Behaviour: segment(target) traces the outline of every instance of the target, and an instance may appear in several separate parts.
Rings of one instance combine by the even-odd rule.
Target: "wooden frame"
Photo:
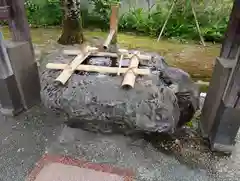
[[[129,87],[133,88],[134,86],[135,80],[137,75],[145,75],[149,76],[151,73],[149,69],[138,69],[138,65],[141,59],[150,60],[151,60],[151,56],[143,55],[140,54],[140,52],[134,52],[134,54],[130,54],[127,50],[123,49],[119,50],[119,54],[107,52],[97,52],[98,48],[94,47],[87,46],[83,51],[77,50],[67,50],[63,51],[64,54],[68,54],[76,56],[70,64],[64,64],[48,63],[45,68],[52,69],[63,70],[59,76],[54,80],[58,82],[60,82],[63,86],[68,81],[71,76],[75,71],[75,70],[92,72],[107,73],[113,73],[118,75],[123,74],[125,74],[124,79],[122,85],[122,87]],[[119,67],[106,67],[102,66],[86,65],[81,65],[81,63],[87,58],[91,56],[102,56],[106,57],[107,56],[117,58],[119,58]],[[130,63],[128,68],[121,68],[121,62],[123,58],[127,58],[130,59]]]

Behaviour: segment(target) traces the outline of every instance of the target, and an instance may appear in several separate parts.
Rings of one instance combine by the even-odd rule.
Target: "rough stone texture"
[[[92,131],[101,131],[105,133],[120,131],[124,130],[125,133],[130,131],[161,132],[173,133],[177,127],[182,125],[186,122],[190,121],[198,107],[199,94],[198,89],[191,80],[188,74],[178,69],[170,67],[166,64],[162,57],[156,55],[151,62],[141,62],[141,67],[150,67],[152,72],[151,76],[145,77],[138,77],[134,89],[128,90],[124,90],[120,88],[122,80],[122,76],[112,76],[94,73],[88,73],[78,72],[74,74],[65,86],[57,85],[54,81],[61,71],[49,70],[43,71],[41,76],[42,92],[42,98],[45,106],[52,109],[66,112],[69,116],[69,123],[72,127],[77,125]],[[108,64],[110,60],[98,58],[91,58],[88,62],[94,65]],[[69,62],[61,55],[53,60],[53,62]]]

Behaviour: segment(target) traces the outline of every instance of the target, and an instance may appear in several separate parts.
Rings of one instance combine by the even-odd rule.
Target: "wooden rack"
[[[63,53],[69,55],[75,55],[76,57],[68,64],[48,63],[46,66],[47,69],[63,70],[60,74],[55,80],[55,81],[59,82],[63,85],[65,84],[76,70],[83,71],[103,73],[113,73],[118,75],[123,74],[124,74],[124,78],[122,83],[122,87],[129,87],[133,88],[135,83],[136,76],[139,75],[150,75],[150,70],[148,69],[139,69],[138,67],[140,60],[151,60],[151,56],[143,55],[142,55],[138,52],[137,51],[132,54],[127,51],[128,50],[120,49],[119,53],[101,52],[97,52],[98,48],[94,47],[87,46],[84,50],[80,51],[81,50],[64,50]],[[119,66],[117,67],[109,67],[90,65],[84,65],[82,64],[86,59],[90,57],[95,57],[93,56],[113,57],[117,57]],[[123,58],[126,58],[130,60],[130,62],[128,68],[122,68],[121,66],[121,62]]]
[[[72,62],[68,64],[60,64],[50,63],[45,66],[49,69],[54,69],[63,70],[60,75],[55,80],[63,85],[65,84],[76,70],[83,71],[105,73],[111,73],[119,75],[124,74],[123,83],[122,81],[121,87],[128,87],[133,88],[135,83],[136,77],[139,75],[150,75],[150,69],[140,69],[138,68],[140,60],[151,60],[153,57],[146,55],[141,55],[140,52],[136,51],[133,53],[129,53],[129,51],[125,49],[118,49],[113,52],[106,52],[109,48],[110,43],[116,47],[117,40],[118,16],[119,5],[112,5],[112,10],[110,20],[110,31],[108,36],[100,49],[95,47],[86,46],[83,50],[63,50],[63,54],[75,56]],[[108,57],[114,60],[112,66],[116,65],[117,60],[119,67],[109,67],[89,65],[84,65],[82,64],[88,57]],[[129,59],[129,64],[128,68],[122,68],[122,59]],[[103,50],[102,52],[99,50]]]

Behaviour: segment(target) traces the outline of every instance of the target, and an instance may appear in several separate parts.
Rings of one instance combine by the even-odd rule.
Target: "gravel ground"
[[[64,122],[65,118],[61,115],[54,115],[46,111],[43,107],[38,106],[14,119],[0,116],[0,124],[1,128],[0,137],[2,141],[0,152],[0,180],[7,181],[23,181],[27,174],[34,166],[34,165],[45,152],[72,156],[78,158],[83,158],[89,161],[100,163],[106,163],[125,168],[132,169],[136,174],[137,181],[159,181],[163,180],[180,181],[199,181],[197,180],[206,181],[236,181],[240,179],[240,152],[239,135],[237,138],[237,143],[236,148],[230,157],[214,154],[209,151],[203,140],[202,140],[190,131],[179,132],[177,137],[171,138],[161,135],[137,135],[133,137],[126,137],[122,135],[102,135],[64,126]]]
[[[0,181],[23,181],[29,171],[33,168],[35,164],[43,154],[48,146],[56,139],[61,131],[61,123],[63,122],[63,118],[53,115],[40,106],[41,107],[36,107],[29,111],[15,118],[7,118],[0,115],[0,129],[1,127],[0,136],[1,141],[0,150]]]

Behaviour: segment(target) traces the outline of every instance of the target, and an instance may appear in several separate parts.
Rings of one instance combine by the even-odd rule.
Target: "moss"
[[[200,88],[200,92],[208,92],[209,85],[200,85],[199,90]]]

